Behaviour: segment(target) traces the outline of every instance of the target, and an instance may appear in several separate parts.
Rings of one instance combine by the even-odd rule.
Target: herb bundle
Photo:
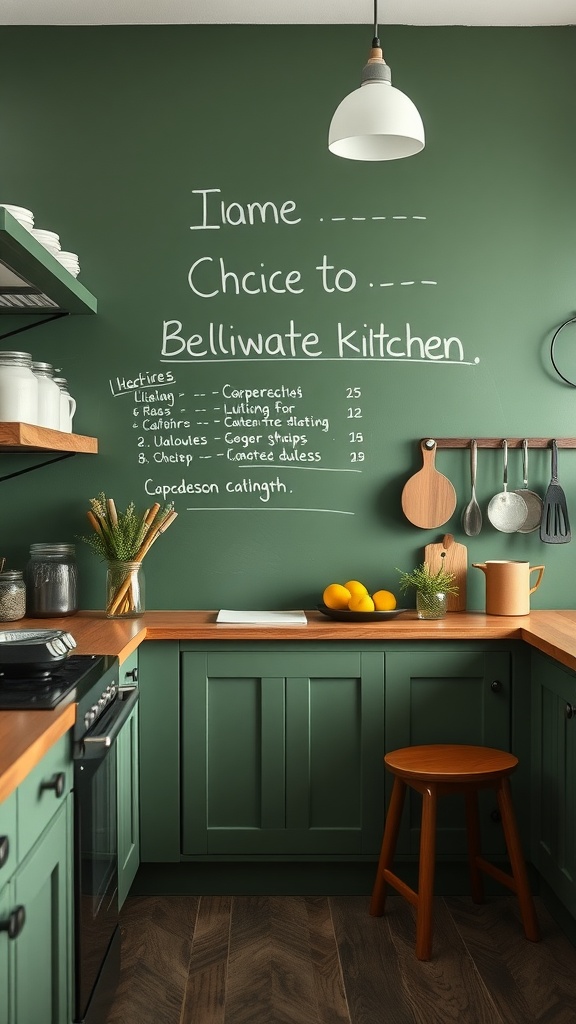
[[[428,565],[424,562],[419,566],[408,573],[397,570],[400,574],[399,588],[402,592],[413,587],[419,596],[421,605],[431,613],[439,611],[439,604],[438,595],[458,594],[458,587],[455,583],[455,575],[441,567],[436,573],[432,573]]]
[[[123,513],[117,510],[114,500],[102,492],[95,498],[90,499],[90,509],[87,513],[87,517],[94,530],[93,535],[80,537],[102,559],[112,563],[127,562],[141,562],[149,549],[161,533],[165,532],[177,516],[172,503],[162,507],[157,503],[140,515],[136,513],[135,506],[132,501]],[[127,572],[109,599],[106,610],[109,617],[133,614],[137,596],[132,591],[133,577]]]

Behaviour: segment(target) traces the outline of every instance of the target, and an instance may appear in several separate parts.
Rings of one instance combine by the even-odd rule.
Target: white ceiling
[[[191,24],[371,24],[373,17],[373,0],[0,0],[0,25]],[[379,0],[379,24],[501,26],[560,25],[576,24],[576,0]]]

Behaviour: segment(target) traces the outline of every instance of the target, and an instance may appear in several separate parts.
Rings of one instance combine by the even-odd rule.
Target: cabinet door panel
[[[534,832],[533,859],[544,877],[572,914],[576,914],[576,714],[569,709],[576,706],[576,677],[566,669],[538,654],[534,654],[532,665],[533,755]]]
[[[376,852],[381,818],[380,768],[383,745],[383,684],[382,655],[362,655],[352,652],[295,652],[279,651],[187,653],[183,655],[182,715],[183,801],[183,850],[184,854],[275,855],[364,853],[367,841],[371,852]],[[374,783],[368,799],[364,790]]]
[[[207,828],[217,830],[223,828],[284,828],[284,680],[272,677],[223,679],[210,675],[206,691],[208,732],[207,741],[208,802],[207,809]]]
[[[386,656],[386,751],[406,746],[430,743],[461,743],[510,749],[510,656],[508,652],[441,652],[391,652]],[[438,801],[437,854],[464,856],[466,851],[463,798],[459,796],[447,796]],[[415,855],[419,848],[421,808],[421,798],[410,790],[400,834],[398,853]],[[490,790],[480,795],[484,852],[491,854],[503,853],[504,845],[500,825],[492,816],[497,811],[496,800]],[[387,792],[391,790],[392,776],[387,771]]]
[[[9,962],[11,941],[8,937],[7,933],[4,929],[0,934],[0,1024],[9,1024],[11,1019],[10,1008],[11,993],[10,988]],[[11,897],[11,887],[8,883],[0,888],[0,921],[6,922],[14,903]]]
[[[22,1024],[68,1024],[69,1016],[68,995],[69,943],[71,856],[69,841],[71,801],[68,797],[66,803],[56,815],[38,843],[17,870],[13,882],[15,904],[23,904],[26,914],[26,920],[22,932],[13,943],[15,990],[15,1022]]]
[[[117,812],[118,844],[118,893],[119,907],[122,907],[138,869],[140,858],[139,825],[139,777],[138,773],[139,757],[139,708],[137,704],[117,739]]]
[[[362,809],[359,797],[361,776],[361,752],[362,694],[358,678],[344,679],[309,677],[301,679],[291,678],[287,681],[287,717],[288,721],[287,750],[288,775],[287,786],[287,827],[304,829],[325,829],[332,828],[359,829]]]

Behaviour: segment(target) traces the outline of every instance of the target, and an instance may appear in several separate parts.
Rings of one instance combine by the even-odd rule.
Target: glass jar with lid
[[[26,608],[26,589],[22,570],[7,570],[0,572],[0,621],[6,622],[20,619],[25,616]]]
[[[62,377],[55,377],[54,380],[60,391],[60,430],[64,432],[72,432],[73,424],[73,418],[76,411],[76,401],[70,394],[67,380]]]
[[[26,568],[26,608],[28,616],[41,617],[73,615],[78,609],[78,575],[75,550],[75,545],[67,543],[35,543],[30,546],[30,559]]]
[[[0,351],[0,422],[24,422],[34,424],[38,424],[38,381],[32,370],[32,359],[30,353],[14,351]]]
[[[52,365],[46,362],[37,361],[33,360],[31,366],[33,372],[38,382],[38,416],[37,421],[40,426],[60,430],[60,415],[61,393],[60,389],[54,378],[54,373]]]

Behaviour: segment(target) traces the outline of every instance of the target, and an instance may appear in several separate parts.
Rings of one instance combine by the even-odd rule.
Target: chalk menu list
[[[292,316],[270,333],[210,318],[211,305],[228,310],[238,296],[290,297],[303,294],[311,279],[323,295],[351,296],[359,292],[423,289],[439,286],[433,274],[395,280],[375,274],[373,280],[362,281],[352,266],[335,266],[328,253],[320,253],[305,276],[301,269],[270,267],[247,246],[249,266],[235,267],[228,256],[195,251],[186,270],[186,288],[192,299],[192,330],[180,319],[167,317],[162,324],[157,369],[140,369],[108,379],[111,395],[130,405],[135,460],[148,503],[174,501],[179,510],[206,511],[251,509],[355,515],[353,479],[366,470],[370,438],[380,427],[371,417],[361,365],[403,362],[471,366],[480,360],[467,358],[462,338],[415,331],[408,319],[395,331],[383,320],[359,323],[324,317],[322,325],[305,328]],[[294,200],[242,203],[225,201],[219,188],[192,189],[196,218],[190,226],[195,241],[205,232],[224,232],[270,224],[283,231],[298,231],[303,222]],[[426,215],[380,212],[349,217],[318,217],[319,225],[354,220],[360,229],[374,230],[380,221],[417,222],[425,232]],[[332,377],[329,396],[319,385],[315,364],[325,377],[328,362],[341,367]]]

